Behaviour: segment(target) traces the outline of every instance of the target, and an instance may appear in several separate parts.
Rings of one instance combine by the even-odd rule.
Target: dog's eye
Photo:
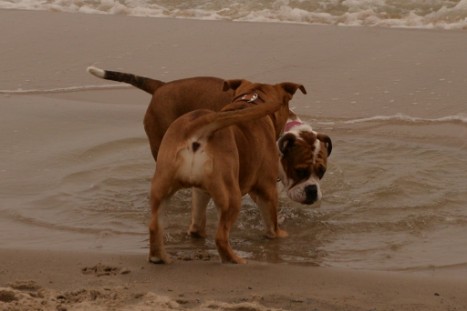
[[[316,171],[316,173],[319,179],[321,179],[324,175],[326,171],[325,167],[321,165],[319,166],[318,167]]]
[[[306,168],[299,168],[295,170],[295,173],[298,179],[304,179],[308,178],[310,174],[308,169]]]

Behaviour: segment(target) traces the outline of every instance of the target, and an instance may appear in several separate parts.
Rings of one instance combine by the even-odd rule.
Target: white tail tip
[[[93,75],[100,78],[104,79],[105,77],[105,70],[96,67],[90,66],[87,69],[88,72]]]

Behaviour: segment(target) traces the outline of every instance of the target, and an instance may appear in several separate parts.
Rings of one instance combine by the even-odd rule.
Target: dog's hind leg
[[[159,220],[159,211],[167,202],[173,192],[169,192],[170,190],[162,187],[162,183],[158,183],[157,177],[155,177],[151,186],[151,219],[149,227],[149,244],[150,249],[148,258],[149,262],[158,264],[163,263],[167,264],[172,262],[170,256],[166,253],[164,245],[164,236],[162,227]]]
[[[205,191],[201,189],[197,188],[192,188],[192,213],[191,224],[188,231],[188,234],[196,238],[206,238],[206,229],[205,231],[206,223],[206,209],[210,199],[210,195]]]
[[[224,195],[217,196],[213,194],[213,199],[218,209],[220,214],[218,226],[215,241],[222,263],[230,263],[243,264],[247,262],[243,259],[235,254],[230,244],[229,239],[230,232],[235,221],[238,217],[241,205],[241,195],[239,189],[229,190],[231,191],[224,191]]]
[[[172,262],[170,256],[166,253],[163,240],[164,236],[162,227],[159,221],[158,211],[166,201],[160,202],[156,202],[153,198],[152,208],[152,212],[151,221],[149,227],[150,239],[149,237],[150,246],[150,250],[148,260],[152,263],[158,264],[165,263],[167,264]]]

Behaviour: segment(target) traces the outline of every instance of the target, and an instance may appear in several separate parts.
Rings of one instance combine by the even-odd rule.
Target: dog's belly
[[[213,163],[211,158],[206,151],[204,142],[196,141],[192,141],[187,143],[186,147],[179,151],[178,155],[179,163],[179,167],[177,171],[177,178],[184,183],[192,185],[198,185],[202,184],[206,176],[212,172]]]

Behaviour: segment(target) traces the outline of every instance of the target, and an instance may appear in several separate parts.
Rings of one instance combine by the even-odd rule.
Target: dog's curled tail
[[[127,83],[132,85],[150,94],[152,94],[160,87],[165,84],[164,82],[157,80],[128,73],[123,73],[121,72],[104,70],[90,65],[87,69],[89,73],[99,78],[114,81]]]
[[[272,114],[280,108],[285,103],[281,101],[275,102],[267,102],[262,104],[250,106],[243,106],[237,109],[215,112],[201,116],[191,124],[191,128],[186,132],[194,134],[191,136],[202,137],[207,137],[219,130],[229,126],[244,122],[252,121],[266,116]]]

